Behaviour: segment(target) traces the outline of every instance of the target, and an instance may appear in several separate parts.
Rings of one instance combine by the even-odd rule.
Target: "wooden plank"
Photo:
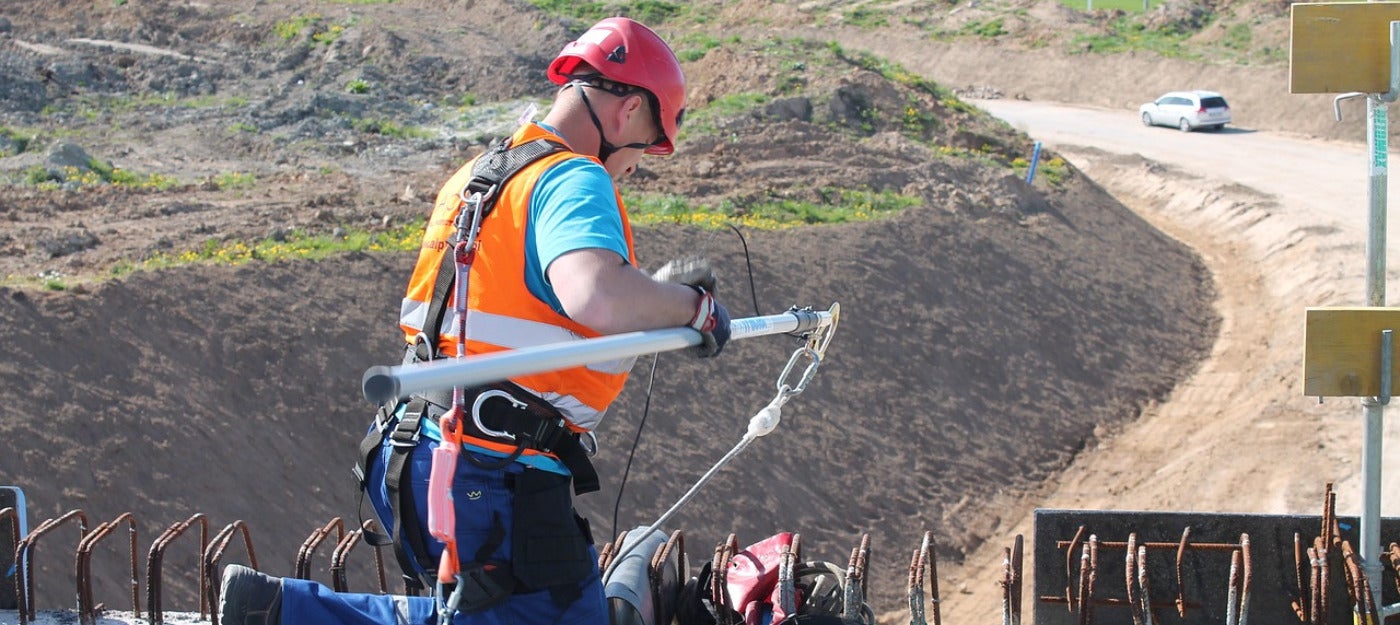
[[[1344,93],[1349,92],[1384,93],[1390,90],[1390,60],[1389,22],[1400,19],[1400,2],[1361,2],[1299,3],[1292,5],[1291,19],[1290,74],[1290,93]]]
[[[1379,395],[1380,387],[1381,330],[1394,329],[1394,347],[1400,344],[1400,308],[1362,307],[1306,308],[1304,367],[1304,395],[1320,397],[1333,396],[1366,397]],[[1392,393],[1400,394],[1400,360],[1392,352],[1393,364],[1391,375]]]

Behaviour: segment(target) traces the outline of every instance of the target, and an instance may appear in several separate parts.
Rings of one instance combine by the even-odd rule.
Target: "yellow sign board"
[[[1400,394],[1400,358],[1395,357],[1394,350],[1400,343],[1400,308],[1368,307],[1338,307],[1334,308],[1307,308],[1305,314],[1304,395],[1321,397],[1330,396],[1369,397],[1380,395],[1382,330],[1393,330],[1391,385],[1393,393]]]
[[[1330,3],[1298,3],[1291,6],[1290,93],[1344,93],[1348,92],[1385,93],[1390,90],[1390,21],[1400,21],[1400,2],[1334,2]]]

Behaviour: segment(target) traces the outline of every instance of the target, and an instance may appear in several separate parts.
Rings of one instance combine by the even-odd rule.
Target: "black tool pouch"
[[[493,564],[470,563],[463,565],[459,581],[461,591],[457,611],[467,614],[481,612],[500,604],[511,596],[515,590],[515,581],[506,568],[499,568]]]
[[[542,470],[528,468],[516,476],[512,523],[512,570],[524,589],[540,590],[562,586],[575,587],[592,573],[595,563],[589,552],[592,542],[587,523],[576,515],[572,506],[569,477]]]

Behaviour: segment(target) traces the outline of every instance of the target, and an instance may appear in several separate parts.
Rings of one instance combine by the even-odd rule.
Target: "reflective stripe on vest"
[[[531,195],[538,178],[553,165],[571,158],[592,158],[568,151],[547,156],[523,168],[498,191],[496,207],[483,222],[478,236],[479,247],[469,275],[467,354],[476,354],[597,337],[599,333],[560,314],[530,292],[525,282],[525,240]],[[515,383],[549,401],[565,415],[574,430],[592,430],[623,387],[633,360],[629,359],[512,378]],[[400,325],[409,343],[422,331],[438,269],[444,254],[449,254],[447,240],[453,233],[453,222],[462,205],[458,195],[471,177],[471,161],[455,173],[438,194],[425,234],[417,263],[401,308]],[[447,357],[456,355],[456,321],[454,297],[449,295],[437,349]],[[543,137],[563,141],[532,123],[515,132],[510,143],[517,145]],[[631,264],[637,266],[631,229],[620,194],[616,197]]]

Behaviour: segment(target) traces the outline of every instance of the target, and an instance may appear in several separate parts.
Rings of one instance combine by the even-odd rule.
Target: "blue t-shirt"
[[[560,313],[564,312],[545,273],[550,264],[561,255],[581,249],[598,248],[613,251],[625,260],[630,257],[612,178],[603,167],[589,159],[575,158],[563,161],[551,167],[541,175],[531,196],[526,237],[526,284],[531,293]]]

